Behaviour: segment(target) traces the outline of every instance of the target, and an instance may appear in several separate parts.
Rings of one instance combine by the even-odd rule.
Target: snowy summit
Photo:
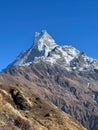
[[[61,46],[57,45],[54,39],[48,34],[46,30],[42,30],[41,33],[37,32],[35,34],[33,44],[30,48],[25,51],[21,53],[20,54],[13,63],[8,66],[28,66],[33,63],[37,63],[42,61],[46,63],[48,63],[52,65],[59,65],[59,66],[64,68],[69,71],[73,71],[71,70],[78,71],[86,71],[91,70],[98,69],[98,60],[91,58],[90,58],[83,53],[71,46]]]

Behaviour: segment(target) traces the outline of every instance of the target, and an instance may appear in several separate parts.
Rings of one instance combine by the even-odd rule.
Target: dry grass
[[[4,128],[10,130],[87,130],[81,126],[78,122],[68,115],[63,112],[62,112],[55,106],[51,103],[37,96],[37,95],[31,94],[27,92],[19,86],[18,87],[14,85],[1,85],[0,88],[0,128],[1,128],[0,130],[3,130]],[[13,99],[10,93],[11,88],[12,89],[17,90],[28,104],[30,105],[30,109],[28,110],[22,110],[18,108]]]

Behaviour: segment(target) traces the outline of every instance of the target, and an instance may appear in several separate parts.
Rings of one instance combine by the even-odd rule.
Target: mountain
[[[31,47],[19,55],[14,62],[11,63],[3,72],[0,76],[0,83],[5,84],[15,84],[21,86],[25,90],[32,94],[35,93],[40,96],[47,100],[51,101],[54,104],[60,108],[60,109],[69,114],[77,120],[85,127],[89,130],[98,130],[98,60],[88,57],[85,53],[81,52],[73,47],[71,46],[61,46],[57,45],[54,39],[53,39],[45,30],[40,33],[35,33],[35,35],[33,43]]]
[[[33,45],[27,50],[23,52],[21,52],[21,53],[12,64],[12,65],[17,66],[21,66],[30,65],[34,60],[35,62],[39,60],[36,58],[42,59],[48,57],[49,53],[50,52],[57,46],[55,42],[49,34],[44,30],[40,33],[36,32],[35,35]]]
[[[84,71],[98,71],[98,60],[91,58],[90,58],[84,54],[85,53],[79,51],[73,47],[71,46],[61,46],[57,45],[55,41],[47,32],[47,31],[44,30],[40,33],[36,32],[35,35],[34,39],[33,44],[30,48],[23,52],[21,52],[21,53],[11,65],[12,66],[27,66],[33,63],[31,62],[34,62],[35,63],[43,61],[49,63],[53,65],[59,65],[59,66],[64,68],[69,71],[75,71],[79,72]]]

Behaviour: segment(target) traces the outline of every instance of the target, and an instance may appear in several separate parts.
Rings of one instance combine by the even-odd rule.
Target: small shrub
[[[20,130],[30,130],[30,127],[29,122],[19,117],[17,117],[17,119],[15,121],[15,126],[16,126],[20,128],[22,129]]]

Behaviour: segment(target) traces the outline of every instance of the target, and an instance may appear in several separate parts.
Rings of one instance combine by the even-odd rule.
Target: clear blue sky
[[[47,30],[52,36],[56,41],[58,44],[63,45],[67,45],[65,44],[71,45],[84,52],[89,56],[94,58],[98,58],[98,0],[0,0],[0,69],[5,68],[8,64],[12,62],[20,52],[21,50],[25,50],[27,48],[31,46],[33,39],[33,35],[35,31],[39,31],[39,32],[43,29]]]

